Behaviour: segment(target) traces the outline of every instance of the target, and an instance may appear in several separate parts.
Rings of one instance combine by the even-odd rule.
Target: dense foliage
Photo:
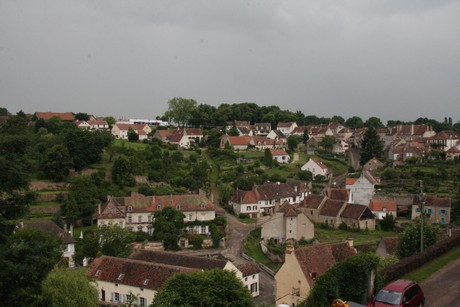
[[[418,218],[412,222],[408,228],[404,230],[400,237],[397,249],[397,253],[400,258],[404,258],[420,252],[421,246],[421,235],[422,219]],[[433,245],[436,243],[436,236],[437,228],[429,222],[427,216],[423,220],[423,249]]]
[[[216,269],[214,270],[193,272],[191,273],[179,273],[174,275],[167,280],[155,297],[153,302],[153,306],[195,306],[203,306],[209,307],[216,306],[254,306],[250,293],[248,290],[236,276],[234,272]]]
[[[360,159],[360,164],[363,165],[367,162],[374,157],[382,161],[383,154],[384,144],[377,133],[377,131],[374,127],[370,127],[364,134],[363,139],[361,144]]]
[[[155,212],[153,225],[154,231],[153,236],[155,240],[159,240],[163,241],[163,245],[166,250],[174,250],[178,249],[178,242],[179,238],[183,231],[184,225],[184,220],[185,216],[183,213],[172,207],[169,206],[159,211]]]

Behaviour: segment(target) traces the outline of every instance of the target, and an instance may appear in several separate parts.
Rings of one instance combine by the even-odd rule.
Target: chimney
[[[69,233],[72,238],[73,236],[73,224],[70,224],[70,229]]]
[[[65,222],[64,227],[64,232],[67,233],[68,233],[67,230],[67,225]]]
[[[353,248],[353,238],[350,237],[346,239],[346,243],[347,242],[349,246]]]
[[[411,135],[414,135],[414,124],[411,124]]]
[[[100,216],[101,212],[101,203],[98,203],[98,213]]]

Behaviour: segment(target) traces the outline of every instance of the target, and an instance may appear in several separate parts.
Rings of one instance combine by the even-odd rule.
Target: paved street
[[[426,298],[425,307],[447,307],[460,306],[460,259],[457,260],[449,264],[434,274],[428,279],[421,284],[422,290],[424,291]]]

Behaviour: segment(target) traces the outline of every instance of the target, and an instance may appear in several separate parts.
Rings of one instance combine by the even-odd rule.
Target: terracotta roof
[[[346,178],[346,183],[344,184],[348,185],[352,185],[359,179],[357,178]]]
[[[227,140],[229,141],[230,145],[249,145],[252,138],[251,136],[227,136]],[[223,137],[225,137],[224,135]]]
[[[284,213],[284,216],[287,217],[297,217],[300,212],[301,211],[297,209],[297,207],[287,202],[285,202],[278,210],[278,212]]]
[[[169,252],[157,251],[138,250],[134,250],[128,258],[131,259],[144,261],[152,263],[169,265],[190,268],[202,270],[219,269],[223,269],[226,265],[228,261],[222,260],[214,259],[203,257],[192,256],[188,255]]]
[[[299,193],[294,190],[291,186],[286,183],[274,183],[269,182],[262,184],[255,187],[256,194],[258,200],[270,200],[284,198],[294,197],[299,196]]]
[[[341,209],[346,203],[345,201],[337,200],[327,199],[324,203],[320,210],[319,214],[325,216],[336,217],[339,213]]]
[[[451,154],[460,153],[460,151],[457,147],[453,146],[446,151],[446,152]]]
[[[311,158],[310,160],[314,161],[317,165],[324,169],[327,169],[327,166],[322,162],[323,161],[317,158]]]
[[[65,121],[74,121],[75,119],[75,117],[73,113],[69,112],[60,113],[58,112],[36,112],[35,115],[37,118],[38,119],[48,120],[52,118],[53,117],[57,117]]]
[[[311,194],[304,198],[304,202],[302,206],[303,207],[311,209],[318,209],[320,205],[325,197],[326,196],[319,195],[315,195]]]
[[[215,210],[215,206],[205,195],[199,194],[186,194],[182,195],[156,196],[154,196],[151,205],[148,209],[148,211],[155,212],[164,208],[168,206],[174,207],[181,211],[204,211]],[[157,208],[160,207],[160,209]]]
[[[384,208],[388,211],[396,212],[397,210],[397,206],[395,201],[391,200],[380,200],[374,199],[370,201],[370,209],[374,211],[384,211]]]
[[[111,197],[109,197],[108,201],[101,209],[101,214],[98,215],[98,219],[108,219],[121,218],[125,218],[126,214],[120,210],[119,205],[120,207],[120,203],[115,198]]]
[[[58,237],[65,244],[71,244],[75,242],[74,238],[52,221],[48,220],[45,220],[41,221],[29,221],[23,222],[23,227],[27,228],[38,229],[52,236]]]
[[[345,218],[360,219],[366,209],[369,210],[370,210],[367,206],[358,204],[350,204],[348,203],[342,212],[340,216]]]
[[[94,125],[108,125],[107,121],[103,120],[94,120],[89,122],[91,123],[89,124]]]
[[[259,266],[256,262],[248,262],[243,264],[237,265],[238,270],[241,272],[242,272],[243,277],[244,277],[257,274],[260,273],[261,270]]]
[[[155,132],[155,136],[165,138],[166,138],[172,133],[168,130],[158,130]]]
[[[167,137],[167,140],[171,143],[179,143],[184,136],[184,134],[182,133],[173,133]]]
[[[304,275],[311,285],[313,280],[311,274],[314,274],[318,277],[324,274],[331,266],[348,258],[356,254],[355,248],[350,247],[348,243],[344,242],[345,243],[329,244],[320,244],[298,249],[294,251],[296,257]]]
[[[285,151],[280,149],[271,149],[270,151],[273,157],[274,156],[282,156],[287,155],[289,154]]]
[[[202,129],[200,128],[185,128],[186,134],[190,136],[196,136],[194,135],[201,136],[203,135]]]
[[[236,190],[231,199],[232,202],[240,204],[252,204],[257,203],[257,196],[254,190],[248,191],[240,190]]]
[[[116,124],[115,123],[114,128],[115,126],[119,128],[119,130],[129,130],[129,128],[131,128],[135,131],[142,130],[146,127],[145,126],[149,127],[148,126],[147,124],[118,124],[120,123]]]
[[[136,260],[106,256],[101,256],[93,261],[89,267],[87,273],[88,277],[98,280],[113,283],[154,290],[158,290],[170,276],[177,273],[184,272],[189,272],[196,271],[195,269],[159,264]]]
[[[328,188],[327,191],[327,196],[331,199],[335,200],[348,201],[349,197],[349,191],[348,189],[334,188]]]
[[[282,127],[283,128],[287,128],[291,127],[294,123],[295,122],[279,122],[277,125],[278,128]]]
[[[251,137],[255,145],[266,143],[264,144],[269,145],[282,145],[284,144],[284,140],[282,139],[278,139],[276,140],[270,139],[264,136],[253,136]]]

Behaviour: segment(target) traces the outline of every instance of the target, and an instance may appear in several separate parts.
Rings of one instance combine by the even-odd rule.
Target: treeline
[[[221,104],[217,107],[206,104],[199,104],[192,99],[174,98],[167,102],[169,107],[162,119],[168,121],[172,119],[178,123],[185,123],[190,126],[194,127],[213,128],[211,127],[225,126],[227,122],[236,120],[241,121],[248,121],[252,124],[259,123],[271,123],[274,128],[278,122],[295,122],[299,125],[314,125],[327,124],[333,122],[339,123],[349,128],[359,128],[368,127],[381,128],[386,126],[391,127],[401,124],[424,124],[432,126],[435,131],[450,130],[460,131],[460,122],[454,123],[451,117],[445,118],[442,122],[432,119],[420,117],[414,121],[389,120],[385,125],[379,117],[372,116],[367,119],[363,119],[358,116],[353,116],[347,119],[341,116],[337,115],[330,117],[319,117],[315,115],[306,115],[301,111],[295,111],[283,110],[278,106],[274,105],[270,106],[259,106],[255,103],[246,102],[230,104],[226,103]]]

